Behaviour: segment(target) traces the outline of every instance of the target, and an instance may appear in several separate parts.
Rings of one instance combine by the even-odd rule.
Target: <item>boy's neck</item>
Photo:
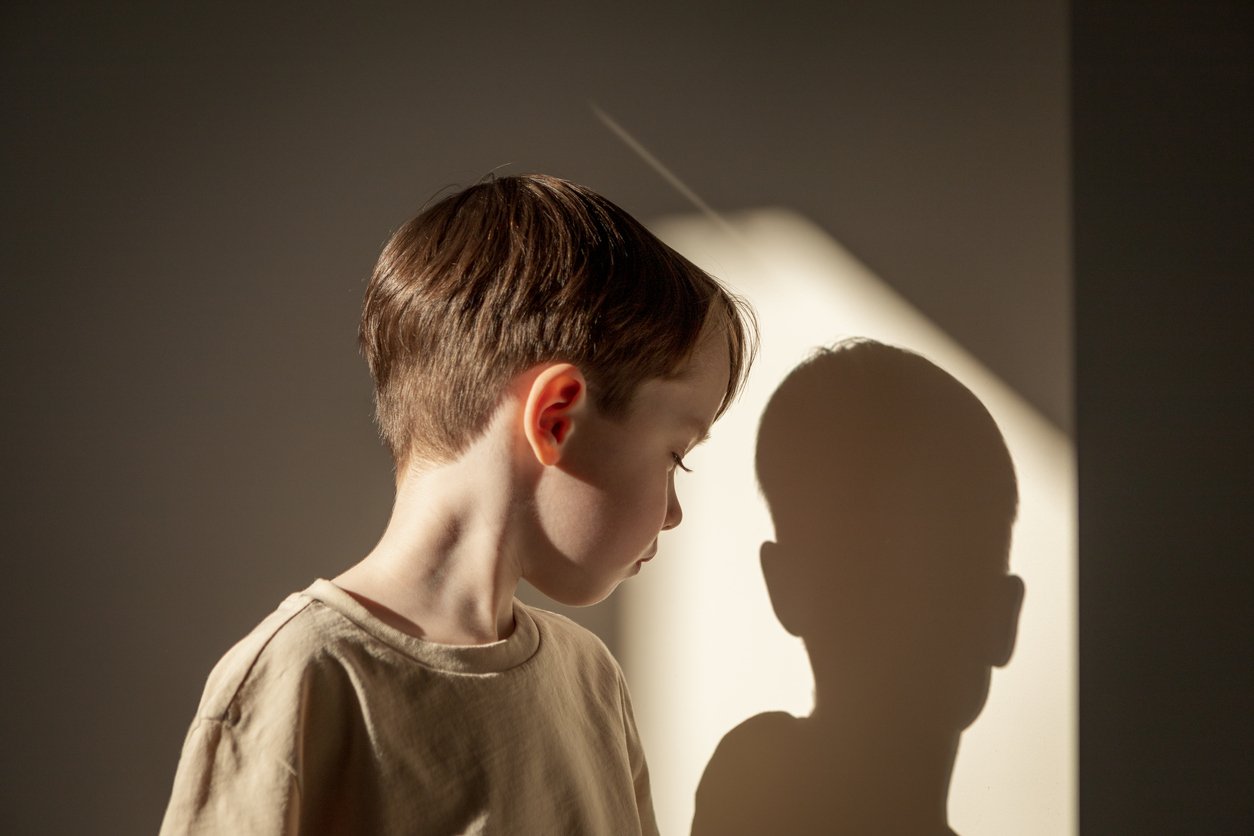
[[[513,599],[522,571],[521,559],[520,500],[508,435],[490,431],[453,463],[406,470],[399,481],[392,517],[382,539],[363,560],[333,580],[386,623],[424,640],[455,645],[485,644],[505,638],[513,631]]]

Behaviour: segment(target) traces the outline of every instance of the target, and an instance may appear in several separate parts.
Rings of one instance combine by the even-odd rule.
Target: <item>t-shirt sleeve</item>
[[[328,718],[341,714],[333,666],[318,656],[316,640],[289,623],[297,613],[280,610],[225,656],[210,675],[196,715],[185,738],[161,834],[283,834],[301,832],[309,812],[302,803],[318,791],[310,783],[321,783],[335,754],[327,749],[340,732]]]
[[[297,832],[300,788],[289,752],[267,751],[245,736],[228,718],[202,718],[194,720],[185,740],[161,834],[222,834],[227,833],[276,834]]]

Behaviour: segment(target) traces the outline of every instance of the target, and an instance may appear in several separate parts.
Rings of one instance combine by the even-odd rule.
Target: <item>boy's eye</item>
[[[683,471],[691,473],[693,471],[685,465],[683,460],[680,454],[672,452],[672,458],[676,466],[678,466]]]

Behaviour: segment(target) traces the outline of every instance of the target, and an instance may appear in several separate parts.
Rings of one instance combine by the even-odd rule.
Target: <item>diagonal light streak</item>
[[[747,242],[738,230],[704,200],[617,121],[593,102],[590,107],[599,120],[647,165],[660,176],[699,211],[714,222],[728,236],[747,249]]]

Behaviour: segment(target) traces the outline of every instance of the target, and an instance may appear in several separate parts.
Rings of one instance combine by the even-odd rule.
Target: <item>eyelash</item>
[[[679,468],[685,472],[690,473],[694,471],[685,465],[683,460],[680,454],[672,452],[671,455],[674,462]]]

